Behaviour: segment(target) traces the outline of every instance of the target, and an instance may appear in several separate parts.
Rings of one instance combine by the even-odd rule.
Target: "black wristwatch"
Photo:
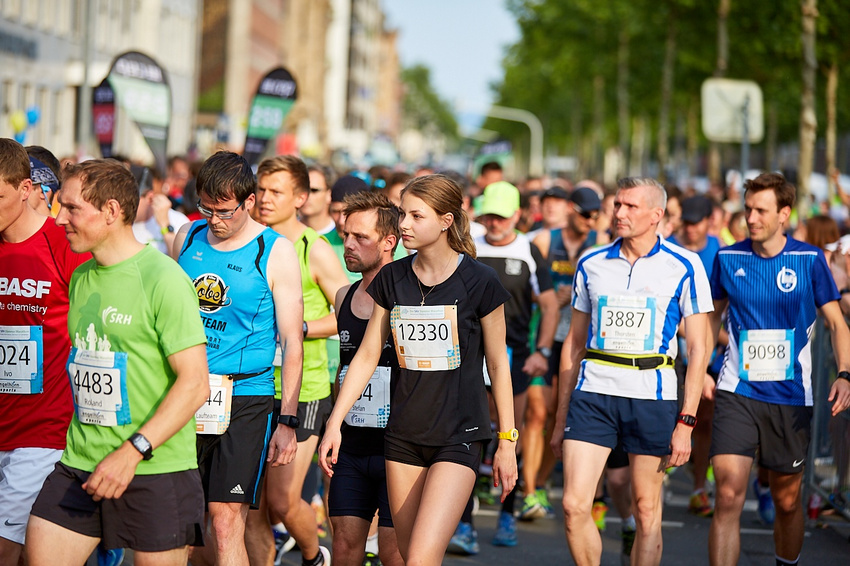
[[[152,446],[146,437],[139,433],[134,433],[128,440],[134,447],[137,450],[142,454],[143,460],[149,460],[153,457],[152,452]]]
[[[843,379],[850,381],[850,372],[846,371],[839,371],[836,378]]]
[[[300,425],[300,420],[297,416],[289,415],[280,415],[278,419],[278,423],[294,429],[297,429]]]
[[[685,425],[692,428],[697,424],[697,420],[696,416],[680,413],[677,418],[677,422]]]

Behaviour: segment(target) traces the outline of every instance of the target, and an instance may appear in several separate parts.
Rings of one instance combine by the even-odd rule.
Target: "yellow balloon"
[[[19,110],[13,113],[10,117],[10,124],[16,134],[25,130],[27,126],[27,121],[26,116],[24,112]]]

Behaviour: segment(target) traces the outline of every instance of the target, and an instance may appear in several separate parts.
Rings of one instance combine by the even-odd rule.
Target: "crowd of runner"
[[[118,566],[129,548],[138,564],[277,566],[296,544],[304,565],[440,564],[446,552],[473,555],[481,550],[473,518],[478,502],[501,500],[494,546],[522,544],[521,522],[555,516],[550,491],[557,460],[562,460],[564,529],[575,563],[599,564],[609,502],[621,518],[622,555],[633,564],[660,563],[662,490],[668,470],[689,464],[694,476],[688,511],[711,520],[708,558],[713,565],[738,563],[741,511],[751,485],[764,522],[774,527],[777,565],[797,564],[803,543],[802,472],[807,460],[813,400],[811,334],[819,313],[829,329],[838,370],[828,395],[834,416],[850,406],[849,252],[836,219],[819,214],[791,229],[796,189],[775,172],[703,194],[645,178],[624,178],[608,189],[591,180],[531,178],[512,185],[497,162],[485,163],[476,178],[422,167],[413,174],[381,167],[344,173],[291,156],[269,157],[253,169],[241,155],[222,151],[197,164],[175,156],[164,173],[123,159],[59,160],[46,149],[0,138],[0,511],[0,566],[82,565],[94,552],[101,566]]]

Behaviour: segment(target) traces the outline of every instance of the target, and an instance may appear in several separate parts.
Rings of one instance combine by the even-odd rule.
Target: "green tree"
[[[403,120],[405,127],[416,129],[424,132],[437,133],[444,135],[447,139],[455,141],[459,140],[458,125],[449,103],[441,99],[431,84],[430,69],[423,65],[415,65],[402,70],[401,77],[404,85],[403,112]]]

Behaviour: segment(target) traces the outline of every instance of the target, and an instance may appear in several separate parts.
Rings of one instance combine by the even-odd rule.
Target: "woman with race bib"
[[[376,302],[362,345],[349,367],[319,449],[321,467],[332,477],[341,439],[340,424],[372,376],[389,333],[392,332],[401,372],[392,399],[385,437],[385,451],[389,500],[401,554],[407,564],[441,564],[446,549],[474,486],[483,448],[492,436],[483,372],[485,354],[498,416],[500,439],[493,466],[494,484],[503,488],[502,499],[515,487],[517,472],[510,368],[505,347],[504,303],[509,297],[493,270],[475,260],[475,248],[469,233],[469,222],[462,209],[462,189],[444,175],[431,175],[413,179],[402,192],[402,216],[400,223],[403,245],[418,253],[384,266],[367,291]]]

